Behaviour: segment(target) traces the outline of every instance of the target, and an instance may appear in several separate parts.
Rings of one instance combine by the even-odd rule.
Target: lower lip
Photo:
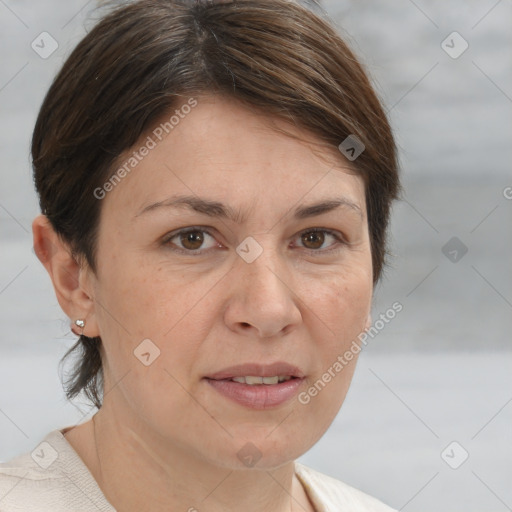
[[[302,378],[294,378],[281,383],[275,384],[248,385],[228,380],[220,380],[206,379],[209,384],[218,392],[228,398],[246,407],[261,410],[277,407],[295,396],[303,380]]]

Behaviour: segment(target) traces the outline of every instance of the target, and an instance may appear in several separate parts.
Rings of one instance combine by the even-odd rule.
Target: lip
[[[250,409],[263,410],[277,407],[293,398],[297,393],[304,380],[305,375],[299,368],[282,362],[279,362],[267,365],[251,363],[239,365],[227,368],[208,376],[204,379],[214,390],[228,399]],[[291,376],[295,378],[276,384],[269,384],[251,385],[235,382],[228,379],[244,376],[259,376],[263,377],[282,376]]]
[[[208,376],[206,378],[213,380],[219,380],[230,379],[234,377],[253,376],[269,377],[276,376],[287,376],[287,375],[301,379],[306,375],[297,367],[284,362],[277,362],[267,365],[250,363],[229,367]]]

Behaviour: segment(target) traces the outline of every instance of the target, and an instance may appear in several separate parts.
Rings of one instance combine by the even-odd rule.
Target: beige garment
[[[114,508],[106,499],[94,478],[80,457],[61,432],[72,427],[66,427],[49,432],[33,450],[0,464],[0,512],[116,512]],[[317,512],[396,512],[376,499],[340,481],[318,472],[299,463],[295,463],[296,473]]]

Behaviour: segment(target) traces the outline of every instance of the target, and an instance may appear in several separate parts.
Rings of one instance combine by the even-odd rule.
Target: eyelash
[[[340,236],[338,232],[324,228],[309,228],[299,233],[297,236],[300,237],[305,234],[321,232],[322,233],[326,233],[334,237],[337,243],[331,249],[303,249],[308,253],[312,255],[324,255],[338,252],[343,248],[338,245],[347,245],[347,242]],[[185,235],[192,232],[200,232],[205,233],[214,238],[215,238],[209,229],[199,226],[184,229],[168,234],[162,241],[162,245],[168,245],[172,239],[180,235]],[[199,250],[191,250],[178,247],[172,247],[171,250],[181,254],[196,256],[199,256],[211,249]]]

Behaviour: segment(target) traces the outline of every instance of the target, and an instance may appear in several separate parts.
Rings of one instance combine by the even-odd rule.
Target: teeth
[[[246,376],[244,377],[233,377],[231,380],[235,382],[244,384],[253,385],[261,385],[259,384],[273,385],[290,380],[293,377],[289,376],[274,376],[270,377],[250,376]]]
[[[262,377],[254,376],[246,376],[245,379],[245,383],[251,385],[261,384],[263,383],[263,379]]]

